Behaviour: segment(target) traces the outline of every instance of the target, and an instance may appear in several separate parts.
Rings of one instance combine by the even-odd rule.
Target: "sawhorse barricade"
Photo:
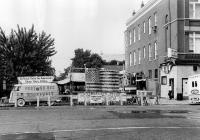
[[[159,104],[158,96],[154,95],[153,96],[153,91],[138,90],[137,91],[137,96],[140,97],[141,102],[141,106],[147,105],[149,101],[149,104]],[[154,103],[151,102],[150,98],[153,98],[154,96]]]
[[[122,106],[123,105],[127,103],[129,99],[133,98],[133,96],[135,100],[136,98],[136,104],[140,104],[142,106],[147,105],[149,101],[150,105],[151,103],[150,97],[151,98],[154,96],[152,91],[149,91],[137,90],[137,95],[128,95],[124,93],[104,93],[103,92],[101,96],[97,94],[98,95],[93,95],[89,93],[82,93],[81,98],[81,102],[77,101],[80,103],[83,103],[84,105],[85,106],[90,105],[94,103],[95,105],[95,99],[101,98],[99,99],[102,101],[98,102],[97,103],[97,104],[100,103],[107,106],[111,105],[112,103],[116,103]],[[55,97],[57,99],[61,99],[62,97],[66,97],[70,98],[70,106],[73,106],[74,104],[73,99],[78,99],[78,95],[57,95],[55,96],[36,96],[37,106],[38,107],[40,106],[40,102],[43,101],[47,101],[48,106],[50,106],[52,105],[52,101],[55,101]],[[154,104],[159,104],[157,95],[154,99]],[[17,98],[15,102],[15,107],[17,107]],[[94,99],[93,101],[92,99],[93,97]],[[54,100],[52,99],[53,97],[54,99]]]

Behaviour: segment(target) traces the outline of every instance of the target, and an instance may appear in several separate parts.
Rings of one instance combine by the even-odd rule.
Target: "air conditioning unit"
[[[157,30],[157,25],[156,25],[152,27],[152,29],[155,33]]]

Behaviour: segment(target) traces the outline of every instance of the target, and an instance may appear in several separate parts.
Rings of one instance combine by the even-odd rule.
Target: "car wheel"
[[[23,99],[18,99],[17,102],[17,106],[22,107],[25,105],[25,100]]]

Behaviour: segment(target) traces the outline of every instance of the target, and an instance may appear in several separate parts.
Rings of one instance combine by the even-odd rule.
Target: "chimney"
[[[135,10],[132,12],[132,16],[134,16],[136,14]]]
[[[144,6],[144,2],[142,0],[141,7],[142,9]]]

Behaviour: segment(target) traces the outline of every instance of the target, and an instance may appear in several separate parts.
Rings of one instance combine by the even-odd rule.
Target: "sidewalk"
[[[189,104],[189,101],[187,100],[176,100],[174,99],[170,100],[166,98],[160,98],[159,100],[159,104],[162,105],[184,105]]]

